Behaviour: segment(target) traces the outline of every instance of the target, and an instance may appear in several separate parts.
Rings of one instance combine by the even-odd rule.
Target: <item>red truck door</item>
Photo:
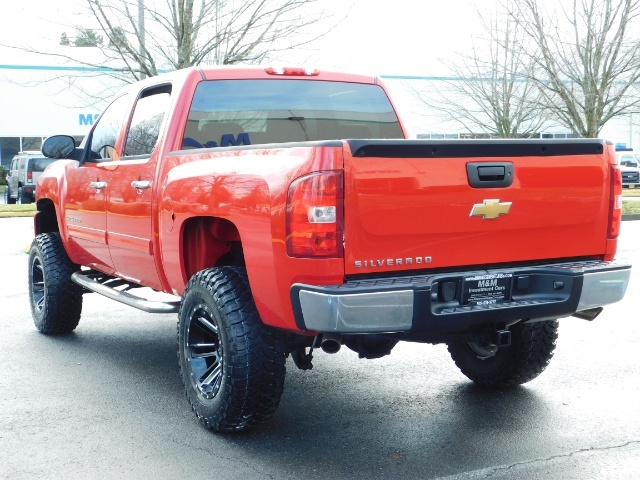
[[[67,187],[64,196],[64,206],[67,240],[70,257],[77,263],[99,269],[110,273],[112,265],[106,241],[106,178],[108,173],[100,164],[92,163],[86,163],[81,166],[69,169],[66,175]]]
[[[154,151],[170,98],[170,86],[165,85],[144,90],[137,100],[123,146],[123,156],[110,164],[110,180],[107,211],[107,235],[110,253],[116,271],[119,275],[156,289],[162,288],[155,264],[153,253],[152,204],[154,186],[154,181],[158,155]]]
[[[115,99],[104,112],[94,127],[85,146],[89,150],[87,159],[76,167],[70,167],[65,174],[67,184],[62,194],[65,216],[64,221],[67,241],[71,258],[77,263],[111,273],[113,265],[107,244],[106,227],[106,201],[110,178],[109,166],[112,158],[116,153],[116,143],[125,122],[126,115],[130,108],[130,96],[124,95]]]

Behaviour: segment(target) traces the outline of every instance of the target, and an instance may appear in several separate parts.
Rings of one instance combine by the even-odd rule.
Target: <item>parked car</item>
[[[55,160],[44,157],[41,152],[35,151],[23,151],[14,156],[10,168],[7,178],[7,187],[5,191],[5,204],[27,204],[32,203],[35,199],[37,179],[47,166]]]
[[[632,151],[623,151],[616,153],[617,162],[620,167],[622,178],[622,186],[628,188],[640,188],[640,154]]]

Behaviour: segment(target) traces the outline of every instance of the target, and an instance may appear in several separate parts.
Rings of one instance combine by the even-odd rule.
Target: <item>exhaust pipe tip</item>
[[[580,311],[573,313],[575,314],[571,315],[577,318],[592,321],[603,311],[603,307],[596,307],[598,308],[594,308]]]
[[[330,334],[323,334],[322,339],[320,345],[322,350],[326,353],[333,354],[337,353],[340,349],[343,341],[342,339],[342,335],[328,333]]]

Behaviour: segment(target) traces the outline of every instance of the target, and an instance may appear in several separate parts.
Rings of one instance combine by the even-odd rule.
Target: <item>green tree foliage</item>
[[[74,42],[74,46],[79,47],[98,47],[102,46],[103,42],[103,35],[97,34],[94,30],[81,28],[82,29],[78,29],[77,36]]]
[[[66,32],[63,32],[60,37],[60,45],[66,46],[85,47],[101,47],[103,44],[103,36],[99,34],[94,30],[85,28],[77,27],[76,30],[76,36],[72,41],[69,37]]]

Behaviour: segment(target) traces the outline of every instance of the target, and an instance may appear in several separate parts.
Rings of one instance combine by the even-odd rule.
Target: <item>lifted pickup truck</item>
[[[621,180],[612,145],[601,140],[421,141],[404,139],[406,133],[379,78],[295,69],[227,68],[192,68],[134,83],[116,96],[79,149],[68,136],[52,136],[42,145],[45,156],[58,159],[39,177],[35,234],[28,265],[31,312],[37,329],[46,334],[71,333],[79,323],[83,293],[96,292],[147,312],[178,313],[178,359],[186,396],[203,425],[219,431],[243,430],[274,415],[283,389],[287,356],[301,369],[312,368],[312,351],[336,352],[343,344],[369,360],[387,355],[399,341],[446,343],[457,366],[474,383],[496,387],[517,385],[537,377],[548,364],[556,344],[558,318],[572,316],[593,320],[606,305],[623,299],[631,267],[614,262],[621,217]],[[131,291],[144,286],[167,295],[161,299]]]

